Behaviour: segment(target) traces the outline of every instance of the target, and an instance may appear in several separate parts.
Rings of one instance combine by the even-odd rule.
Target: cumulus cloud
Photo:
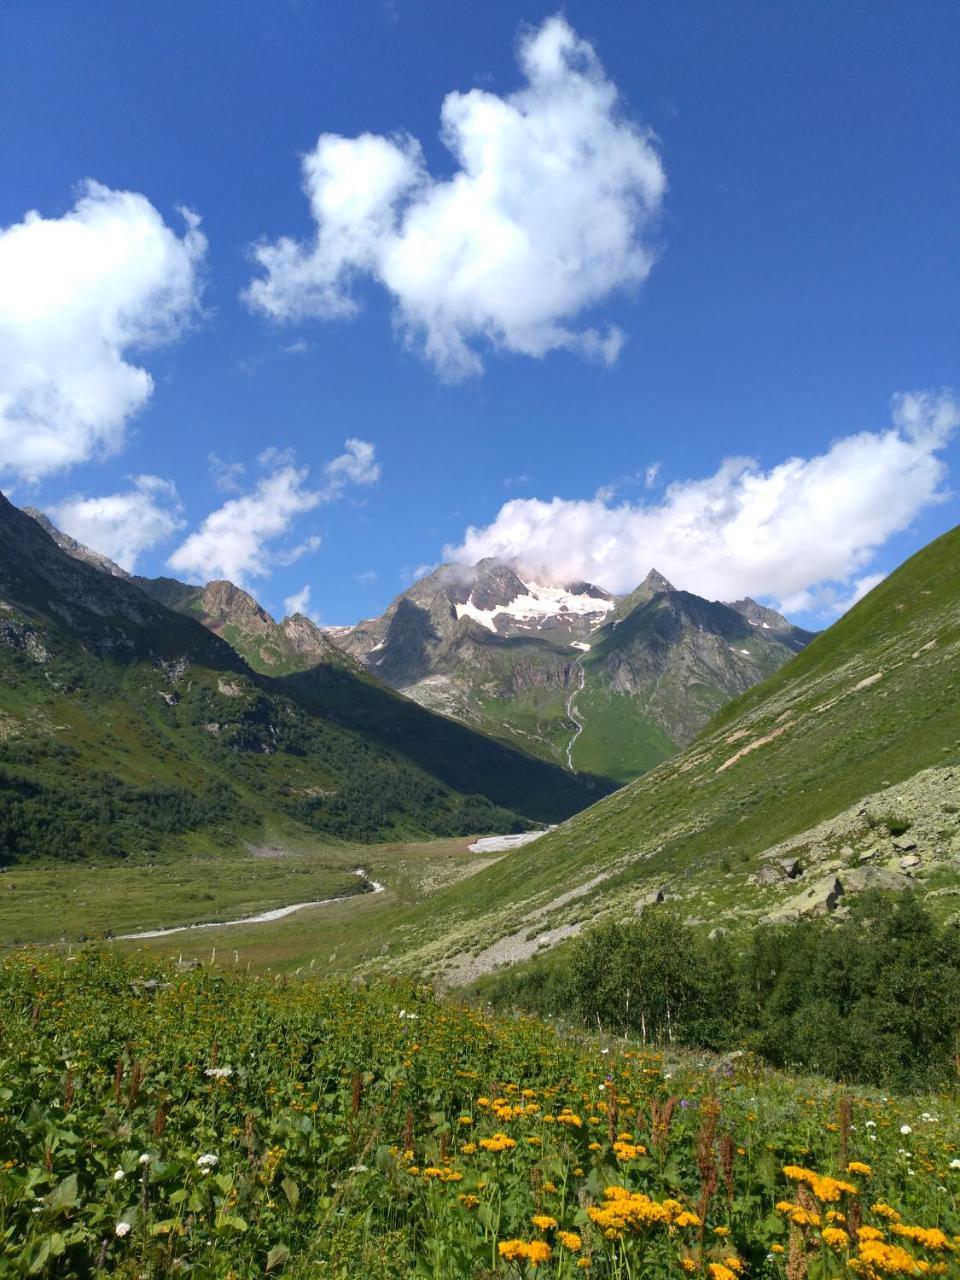
[[[477,342],[537,358],[562,347],[608,363],[616,359],[624,338],[616,328],[576,327],[576,318],[618,289],[642,283],[653,267],[652,233],[667,181],[650,133],[627,118],[592,46],[558,16],[522,36],[517,55],[526,84],[506,98],[479,89],[448,94],[441,109],[441,138],[458,165],[452,177],[438,180],[428,173],[420,144],[409,135],[345,137],[324,133],[302,163],[303,185],[317,229],[310,244],[286,237],[254,246],[252,255],[263,272],[244,294],[250,306],[278,320],[349,318],[359,307],[350,287],[364,275],[380,283],[394,299],[399,326],[445,376],[456,378],[481,371]]]
[[[681,587],[711,598],[731,600],[748,594],[776,600],[788,609],[840,611],[877,583],[877,574],[864,572],[879,546],[908,525],[921,509],[942,499],[947,467],[939,455],[960,424],[960,406],[951,394],[910,393],[894,397],[891,427],[877,432],[864,431],[835,441],[825,453],[809,458],[793,457],[765,471],[750,459],[728,458],[711,477],[670,483],[657,501],[611,504],[600,499],[516,499],[506,503],[489,526],[468,529],[461,545],[445,548],[445,558],[471,564],[486,556],[499,557],[551,581],[590,580],[619,592],[631,591],[653,566]]]
[[[286,617],[296,614],[300,614],[308,618],[319,626],[320,622],[320,614],[310,609],[311,588],[307,583],[301,590],[285,598],[283,603]]]
[[[80,542],[107,556],[129,572],[134,573],[138,556],[167,539],[184,526],[182,508],[175,485],[171,482],[152,475],[131,476],[131,488],[125,491],[98,497],[72,496],[51,510],[55,521],[62,530]]]
[[[73,209],[60,218],[46,218],[32,211],[19,223],[0,229],[0,470],[31,481],[121,447],[127,422],[149,400],[154,384],[149,372],[131,361],[131,353],[176,339],[197,310],[200,290],[200,268],[207,245],[195,213],[180,209],[187,228],[179,237],[143,195],[112,190],[88,179]]]
[[[356,439],[348,439],[343,453],[325,465],[319,486],[310,485],[308,468],[296,466],[289,450],[266,449],[258,458],[260,465],[270,469],[248,493],[231,499],[206,517],[201,526],[184,541],[168,559],[169,567],[193,580],[228,579],[238,585],[246,585],[251,578],[268,576],[274,565],[289,565],[321,544],[318,534],[289,547],[281,542],[300,515],[341,497],[348,484],[370,486],[381,476],[373,444]]]

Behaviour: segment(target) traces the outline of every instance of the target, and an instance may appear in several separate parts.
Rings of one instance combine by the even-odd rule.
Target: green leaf
[[[248,1228],[248,1224],[245,1219],[237,1215],[229,1215],[221,1218],[218,1224],[218,1229],[229,1229],[241,1233],[245,1232]]]
[[[291,1207],[296,1208],[299,1201],[299,1190],[297,1184],[289,1177],[285,1177],[281,1183],[281,1187]]]
[[[53,1233],[45,1238],[31,1264],[28,1274],[34,1275],[38,1274],[43,1270],[50,1259],[61,1256],[66,1248],[64,1237],[59,1233]]]
[[[76,1174],[70,1174],[61,1181],[51,1195],[49,1205],[52,1212],[60,1212],[76,1205],[78,1198],[78,1184]]]
[[[266,1271],[271,1271],[276,1267],[281,1266],[286,1263],[290,1256],[290,1249],[284,1245],[275,1245],[268,1252],[266,1263]]]
[[[50,1255],[50,1237],[47,1237],[42,1243],[29,1268],[28,1275],[38,1275],[45,1267]]]

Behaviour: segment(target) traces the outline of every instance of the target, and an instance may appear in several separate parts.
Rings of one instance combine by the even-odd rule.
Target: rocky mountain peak
[[[677,589],[655,568],[651,569],[641,584],[640,588],[648,591],[650,595],[669,592],[673,592]]]
[[[293,650],[311,663],[330,659],[341,655],[334,641],[310,619],[301,613],[297,613],[284,618],[280,624],[280,628]]]
[[[792,626],[787,619],[774,610],[761,605],[750,597],[746,597],[740,600],[732,602],[727,606],[738,612],[752,625],[762,627],[769,630],[789,630]]]
[[[205,617],[223,624],[231,623],[249,631],[265,634],[271,634],[278,624],[247,592],[226,580],[214,580],[203,586],[199,599],[200,607]]]
[[[527,594],[527,587],[512,567],[492,559],[486,559],[479,562],[474,568],[474,581],[469,598],[476,609],[485,611],[509,605],[519,597]]]

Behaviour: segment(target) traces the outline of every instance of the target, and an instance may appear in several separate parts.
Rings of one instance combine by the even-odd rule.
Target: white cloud
[[[244,463],[237,462],[228,462],[222,459],[214,451],[208,454],[208,470],[215,487],[224,492],[233,493],[240,492],[242,487],[241,481],[245,471]]]
[[[793,457],[765,471],[749,459],[726,459],[713,476],[669,484],[658,501],[610,505],[602,500],[516,499],[505,504],[489,527],[468,529],[461,545],[444,549],[445,558],[471,564],[486,556],[500,557],[554,581],[591,580],[618,592],[630,591],[654,566],[679,586],[708,597],[731,600],[747,594],[774,599],[795,610],[816,607],[837,610],[852,605],[855,592],[875,586],[876,574],[863,574],[876,550],[895,533],[905,528],[922,508],[942,499],[947,467],[939,455],[960,423],[960,406],[950,394],[913,393],[894,397],[892,427],[881,432],[863,432],[835,441],[824,454],[810,458]]]
[[[273,558],[270,544],[287,533],[295,517],[314,508],[322,501],[320,493],[307,487],[308,470],[287,464],[262,478],[251,493],[232,499],[206,517],[199,529],[190,535],[168,560],[170,568],[198,580],[227,579],[243,587],[251,577],[268,576]]]
[[[72,496],[51,510],[55,521],[62,530],[83,544],[107,556],[129,572],[134,573],[138,556],[184,527],[181,504],[174,483],[151,475],[131,476],[132,488],[126,491],[99,497]]]
[[[320,622],[320,614],[310,610],[310,604],[311,588],[307,583],[301,590],[289,596],[284,599],[284,609],[286,617],[296,614],[300,614],[308,618],[319,626]]]
[[[478,341],[535,358],[562,347],[608,363],[615,361],[624,337],[617,329],[575,328],[575,318],[617,290],[641,283],[655,260],[650,238],[667,182],[650,133],[627,119],[590,43],[580,39],[563,18],[554,16],[521,37],[518,54],[526,85],[505,98],[478,89],[448,94],[441,109],[442,140],[459,166],[450,179],[431,178],[418,141],[406,135],[345,137],[324,133],[302,162],[303,184],[318,231],[309,245],[287,237],[255,246],[252,253],[264,274],[252,282],[245,295],[250,306],[278,320],[347,318],[359,309],[350,287],[358,277],[369,275],[393,295],[402,332],[419,343],[440,372],[453,379],[481,371]]]
[[[325,465],[320,487],[310,487],[308,469],[295,466],[291,450],[266,449],[258,457],[260,465],[271,469],[249,493],[231,499],[205,518],[199,529],[192,533],[167,561],[170,568],[199,582],[222,577],[242,586],[251,578],[268,576],[273,565],[289,565],[321,544],[319,535],[313,535],[293,546],[276,545],[287,534],[298,516],[340,497],[348,484],[371,485],[380,477],[373,444],[355,439],[346,440],[344,453]]]
[[[370,443],[352,437],[345,442],[345,452],[327,464],[324,470],[325,480],[324,496],[327,501],[339,496],[348,483],[366,486],[376,483],[380,479],[381,469],[375,458],[375,447]]]
[[[180,209],[187,228],[180,238],[142,194],[111,190],[88,179],[73,209],[60,218],[47,218],[29,211],[22,222],[0,229],[0,469],[30,481],[122,447],[127,421],[148,401],[154,385],[149,372],[130,361],[130,353],[177,338],[197,310],[200,288],[199,273],[206,246],[196,214]]]
[[[886,573],[878,572],[865,575],[845,585],[844,590],[830,584],[818,586],[811,590],[804,590],[782,601],[781,606],[786,613],[809,613],[824,616],[838,616],[846,612],[862,599],[886,577]]]

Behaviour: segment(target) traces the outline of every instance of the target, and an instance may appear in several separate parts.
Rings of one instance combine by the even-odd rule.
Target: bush
[[[707,940],[668,909],[646,910],[635,922],[603,924],[584,934],[564,953],[492,982],[492,997],[499,1003],[517,1003],[538,1012],[561,1014],[610,1033],[630,1034],[649,1044],[675,1043],[719,1050],[746,1046],[776,1066],[812,1071],[835,1078],[914,1090],[939,1087],[952,1079],[960,1034],[960,926],[939,926],[912,894],[889,896],[864,893],[848,921],[813,920],[756,929],[738,952],[727,939]]]

